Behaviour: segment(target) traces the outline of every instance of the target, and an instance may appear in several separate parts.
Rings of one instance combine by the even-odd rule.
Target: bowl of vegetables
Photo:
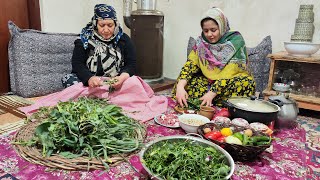
[[[229,179],[233,174],[235,167],[234,161],[228,152],[217,145],[213,143],[197,137],[179,135],[162,137],[161,137],[147,143],[145,147],[143,147],[139,155],[142,165],[151,177],[151,179],[157,179],[161,180],[164,179]]]
[[[239,161],[251,161],[256,159],[259,154],[260,154],[270,146],[272,142],[273,138],[261,131],[257,131],[251,128],[247,127],[239,126],[228,123],[221,124],[211,123],[207,123],[198,127],[198,133],[208,140],[222,147],[232,156],[234,160]]]
[[[211,121],[206,117],[201,115],[195,114],[183,114],[178,117],[179,121],[180,127],[185,130],[186,133],[197,133],[197,130],[199,126],[209,122]]]

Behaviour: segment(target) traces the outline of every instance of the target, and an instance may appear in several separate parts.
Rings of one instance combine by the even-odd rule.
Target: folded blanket
[[[18,108],[28,116],[37,111],[40,107],[47,106],[54,106],[60,101],[64,102],[70,100],[76,99],[83,96],[92,97],[104,98],[108,99],[110,103],[120,106],[128,116],[140,121],[144,122],[151,119],[156,116],[161,114],[165,112],[167,108],[168,102],[166,96],[156,96],[150,86],[146,83],[139,77],[135,76],[132,76],[125,81],[120,89],[113,92],[109,94],[109,86],[105,85],[100,87],[93,88],[84,86],[82,83],[78,83],[63,90],[43,97],[39,99],[32,105],[26,107]]]

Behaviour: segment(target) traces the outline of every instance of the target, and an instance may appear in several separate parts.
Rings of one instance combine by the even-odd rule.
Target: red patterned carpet
[[[264,152],[257,161],[248,163],[236,162],[236,170],[231,179],[255,179],[272,180],[277,179],[281,180],[306,179],[320,179],[320,120],[303,116],[298,117],[299,126],[295,129],[279,131],[275,136],[279,139],[273,143],[272,153]],[[141,173],[145,173],[137,155],[131,156],[130,162],[139,173],[133,170],[129,164],[125,162],[117,166],[112,168],[107,172],[100,170],[91,171],[87,172],[83,171],[75,171],[55,170],[39,165],[29,163],[19,156],[14,150],[10,142],[15,132],[2,134],[0,137],[0,179],[39,179],[43,180],[60,179],[81,179],[85,180],[94,179],[142,179]],[[155,124],[153,119],[146,123],[148,132],[146,142],[148,142],[158,137],[185,133],[180,129],[171,129]],[[166,113],[173,113],[173,102],[170,100],[171,105],[168,109]],[[165,95],[168,91],[160,93]]]

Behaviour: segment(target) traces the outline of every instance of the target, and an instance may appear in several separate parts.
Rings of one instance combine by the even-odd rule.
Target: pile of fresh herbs
[[[111,163],[108,155],[132,152],[142,147],[143,135],[146,129],[136,121],[123,114],[121,108],[115,105],[109,104],[105,99],[97,99],[82,97],[75,101],[59,102],[55,107],[43,107],[30,118],[34,119],[41,120],[41,124],[36,127],[34,138],[28,142],[16,142],[16,144],[25,144],[31,146],[37,146],[42,149],[43,156],[49,156],[53,154],[59,154],[67,158],[73,158],[81,156],[86,156],[103,160],[104,165],[107,166],[104,161]]]
[[[199,111],[200,110],[200,106],[202,102],[202,101],[197,98],[195,99],[188,98],[190,99],[187,99],[188,109]]]
[[[228,174],[230,170],[230,165],[229,167],[228,162],[223,153],[210,146],[206,146],[189,140],[171,141],[165,140],[167,141],[161,141],[154,144],[146,151],[143,157],[143,163],[149,168],[153,175],[161,178],[170,180],[179,179],[196,179],[203,180],[224,179]]]

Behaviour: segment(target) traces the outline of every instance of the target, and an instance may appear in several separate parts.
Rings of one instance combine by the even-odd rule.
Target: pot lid
[[[281,95],[277,96],[271,96],[267,99],[274,101],[275,100],[279,100],[280,101],[284,104],[295,104],[295,101],[294,100],[290,98],[286,98],[285,96]]]
[[[231,97],[233,98],[229,98],[228,101],[230,103],[235,107],[239,109],[240,109],[253,112],[270,113],[276,112],[280,111],[280,107],[275,104],[271,103],[267,101],[254,98],[244,97]]]

